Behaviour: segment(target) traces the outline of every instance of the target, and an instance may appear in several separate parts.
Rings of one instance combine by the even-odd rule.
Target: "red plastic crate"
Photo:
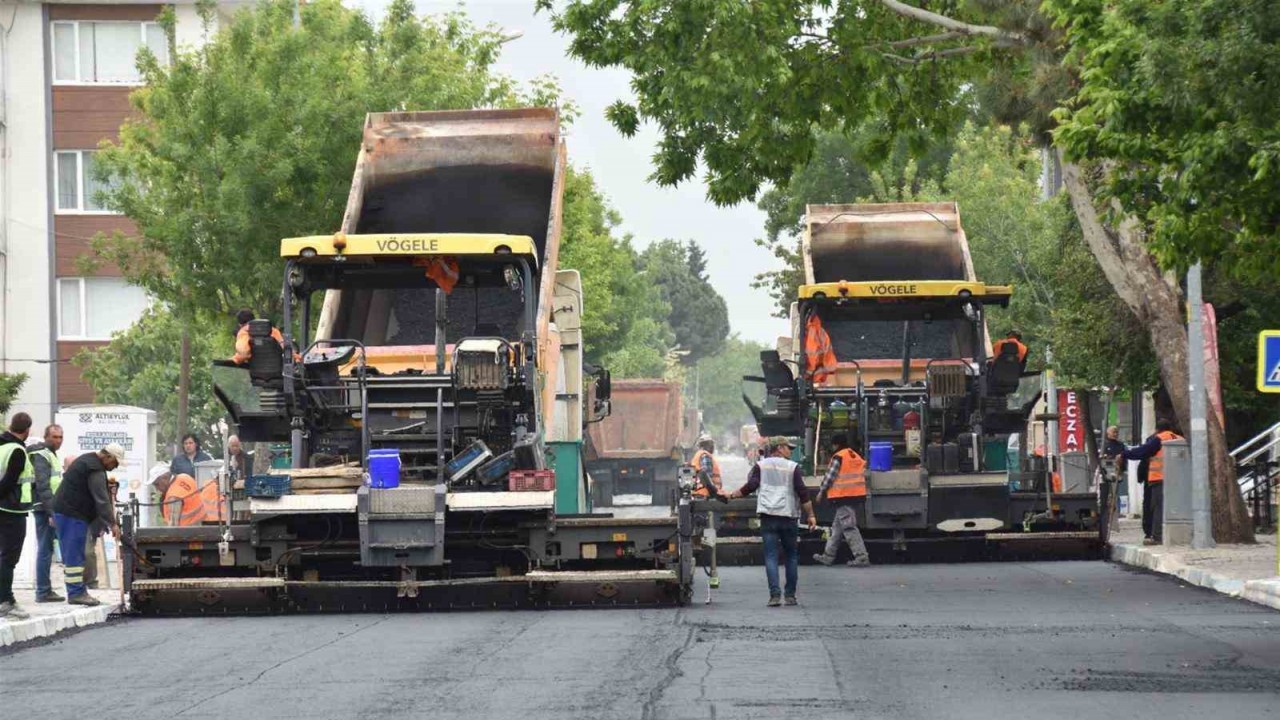
[[[555,489],[555,472],[552,468],[543,470],[514,470],[509,473],[509,490],[514,492],[529,491],[549,491]]]

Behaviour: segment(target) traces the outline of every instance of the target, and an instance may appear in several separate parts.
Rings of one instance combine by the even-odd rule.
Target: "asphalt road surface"
[[[701,604],[706,585],[698,587],[696,606],[666,610],[631,609],[155,620],[131,619],[0,655],[0,707],[12,718],[454,718],[548,720],[615,718],[1136,718],[1275,717],[1280,707],[1280,614],[1177,582],[1099,562],[882,566],[866,569],[801,567],[800,607],[769,609],[760,568],[725,568],[722,588],[709,606]]]

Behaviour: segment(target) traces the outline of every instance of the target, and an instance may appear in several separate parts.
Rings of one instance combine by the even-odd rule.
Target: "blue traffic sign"
[[[1260,392],[1269,393],[1280,393],[1280,331],[1273,330],[1259,332],[1258,348],[1257,388]]]

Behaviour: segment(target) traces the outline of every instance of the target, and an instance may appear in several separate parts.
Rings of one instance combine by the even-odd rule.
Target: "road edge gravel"
[[[1211,589],[1228,596],[1246,600],[1275,609],[1280,611],[1280,578],[1244,580],[1228,576],[1185,564],[1161,549],[1129,544],[1112,544],[1109,555],[1113,562],[1141,568],[1176,577],[1190,584]]]
[[[0,648],[56,635],[68,630],[104,623],[120,608],[118,603],[105,602],[95,607],[79,607],[54,615],[34,616],[27,620],[17,621],[0,619]]]

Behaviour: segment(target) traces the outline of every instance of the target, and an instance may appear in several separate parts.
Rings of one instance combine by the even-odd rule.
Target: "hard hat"
[[[697,438],[697,444],[701,445],[708,443],[714,443],[714,439],[708,434],[703,434]]]

